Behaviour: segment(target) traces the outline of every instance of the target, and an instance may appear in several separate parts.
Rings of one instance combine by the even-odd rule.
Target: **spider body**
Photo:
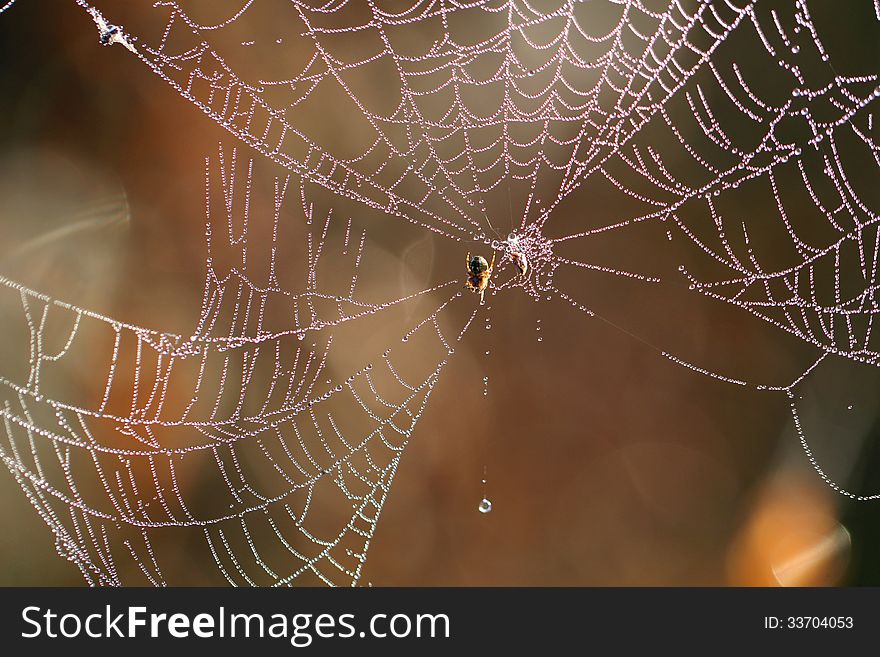
[[[495,259],[494,252],[490,265],[483,256],[476,255],[472,257],[468,252],[466,260],[468,278],[465,286],[472,291],[480,293],[480,304],[484,304],[484,293],[488,286],[493,270]]]

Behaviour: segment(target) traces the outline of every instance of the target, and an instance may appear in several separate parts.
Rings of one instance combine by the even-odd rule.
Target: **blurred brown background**
[[[702,377],[660,356],[660,348],[714,371],[762,384],[785,385],[817,357],[810,348],[755,319],[674,285],[651,286],[592,273],[559,271],[557,284],[610,321],[587,317],[558,302],[535,302],[516,289],[490,298],[491,331],[481,316],[441,379],[403,459],[370,551],[362,582],[379,585],[645,585],[880,584],[880,508],[876,503],[855,503],[833,493],[811,468],[796,438],[786,397]],[[185,334],[197,313],[204,270],[203,159],[225,135],[121,48],[100,48],[92,21],[72,2],[20,0],[0,22],[0,272],[57,298],[133,323]],[[807,383],[805,397],[833,450],[842,449],[860,466],[849,468],[858,486],[869,485],[879,463],[875,410],[878,388],[873,371],[843,362]],[[80,573],[54,553],[52,539],[9,475],[0,476],[0,584],[81,585]],[[661,227],[648,228],[572,255],[589,261],[592,248],[620,268],[670,275],[686,255],[667,244]],[[385,251],[390,272],[413,268],[407,249],[426,240],[424,232],[391,219],[367,220],[370,240]],[[610,201],[585,189],[567,202],[548,226],[560,234],[590,211],[598,224],[610,223],[617,210]],[[416,274],[434,283],[462,276],[464,251],[475,247],[428,236],[432,270]],[[838,42],[857,50],[871,34],[858,32],[856,14],[825,40],[833,56]],[[860,397],[858,422],[839,418],[853,398]],[[491,514],[476,511],[484,492],[494,503]],[[746,210],[758,217],[765,198]],[[488,395],[483,396],[483,376],[489,376]]]

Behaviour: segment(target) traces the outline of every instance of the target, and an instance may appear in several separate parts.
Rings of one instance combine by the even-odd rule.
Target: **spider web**
[[[302,2],[287,0],[235,3],[234,9],[207,2],[132,2],[120,7],[76,0],[94,18],[116,26],[142,63],[229,134],[231,141],[206,159],[207,271],[199,320],[191,335],[173,335],[123,323],[47,297],[4,278],[2,293],[18,309],[30,356],[21,376],[3,376],[4,462],[55,535],[56,547],[93,584],[166,583],[162,567],[184,534],[193,535],[229,584],[356,583],[403,451],[447,362],[479,311],[454,279],[396,299],[360,295],[366,236],[334,210],[343,203],[411,224],[440,238],[501,251],[491,293],[520,289],[535,298],[559,300],[596,317],[572,271],[614,277],[642,286],[674,285],[748,313],[813,348],[816,357],[791,381],[751,383],[659,349],[663,355],[706,376],[787,396],[806,453],[830,486],[855,499],[878,497],[846,491],[813,457],[798,415],[799,384],[834,358],[877,366],[873,321],[877,313],[878,197],[875,184],[880,163],[873,114],[880,91],[875,56],[834,62],[807,2],[453,2]],[[429,309],[403,329],[400,343],[345,376],[328,378],[329,362],[339,349],[356,349],[357,338],[345,332],[424,300]],[[104,385],[94,399],[66,400],[51,392],[53,379],[82,344],[108,343]],[[603,239],[630,238],[638,231],[659,232],[657,245],[677,266],[638,261],[622,266],[602,256]],[[281,274],[283,234],[293,224],[308,227],[299,270]],[[592,194],[614,211],[566,213],[567,205]],[[880,7],[865,2],[866,28],[878,32]],[[511,266],[513,252],[525,255],[530,270],[522,277]],[[137,565],[121,574],[120,559]]]

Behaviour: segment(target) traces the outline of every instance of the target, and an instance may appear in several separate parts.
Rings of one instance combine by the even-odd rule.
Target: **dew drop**
[[[478,509],[480,513],[489,513],[492,509],[492,502],[487,498],[483,498],[479,504]]]

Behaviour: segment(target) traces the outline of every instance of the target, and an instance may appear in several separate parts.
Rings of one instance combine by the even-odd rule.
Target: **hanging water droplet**
[[[480,502],[478,508],[479,512],[484,513],[489,513],[492,509],[492,502],[487,498],[483,498]]]

